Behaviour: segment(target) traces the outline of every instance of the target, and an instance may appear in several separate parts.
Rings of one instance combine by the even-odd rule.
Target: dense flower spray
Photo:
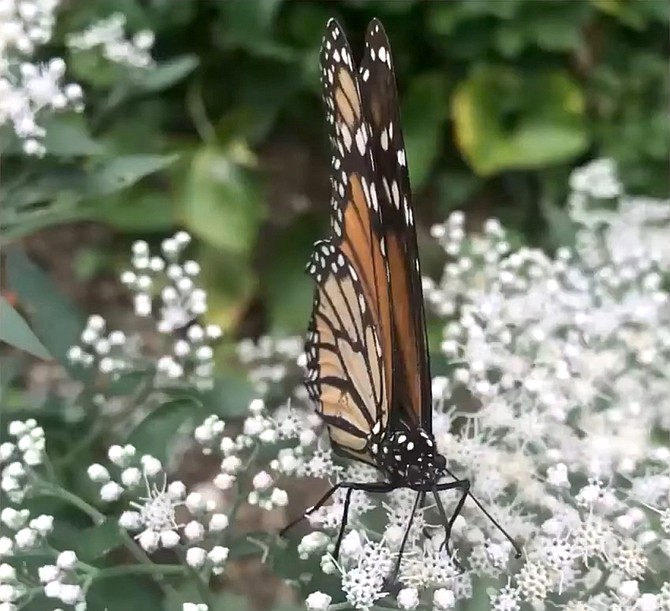
[[[316,531],[306,536],[298,546],[303,558],[318,557],[323,571],[340,574],[344,599],[354,608],[367,610],[393,589],[399,608],[450,608],[471,597],[484,578],[490,585],[490,609],[508,611],[551,604],[563,609],[620,609],[661,610],[670,608],[670,378],[670,310],[665,280],[670,269],[668,203],[624,194],[610,161],[599,160],[573,173],[568,211],[576,229],[575,248],[560,248],[553,257],[531,247],[513,250],[499,221],[487,221],[481,234],[467,235],[464,215],[458,211],[431,231],[449,257],[440,281],[424,281],[428,307],[445,320],[441,350],[449,364],[448,373],[433,380],[435,438],[457,476],[471,478],[473,492],[524,547],[524,558],[513,561],[511,548],[472,502],[467,502],[452,534],[455,559],[442,548],[442,529],[431,506],[415,519],[395,589],[387,581],[415,498],[412,492],[401,489],[381,499],[356,491],[350,514],[352,526],[337,562],[329,555],[343,512],[342,495],[309,518]],[[365,466],[336,464],[328,447],[311,431],[312,419],[293,415],[284,420],[296,422],[290,435],[298,443],[281,451],[271,466],[281,474],[326,476],[333,482],[378,477]],[[308,600],[311,608],[328,608],[330,597],[315,592]],[[441,493],[447,512],[454,510],[456,495]],[[386,516],[381,522],[373,510],[381,505]]]
[[[309,517],[312,531],[298,541],[300,584],[307,589],[315,573],[329,574],[337,588],[309,591],[304,604],[314,611],[384,608],[445,610],[465,608],[474,596],[494,611],[553,608],[569,611],[670,611],[670,306],[666,285],[670,266],[668,202],[626,196],[609,161],[598,161],[573,173],[568,211],[576,229],[575,245],[550,255],[533,248],[512,249],[500,222],[488,220],[480,233],[466,233],[465,216],[457,212],[431,232],[444,249],[447,261],[440,281],[425,280],[427,307],[444,322],[439,356],[448,365],[432,380],[434,435],[454,474],[472,479],[472,491],[524,548],[523,558],[514,560],[511,546],[470,500],[453,527],[450,556],[443,546],[444,532],[434,507],[426,507],[414,518],[396,583],[389,582],[414,501],[414,493],[404,489],[382,496],[356,491],[352,498],[349,527],[336,560],[332,554],[344,507],[342,494]],[[27,509],[33,495],[51,495],[80,509],[97,525],[110,520],[120,527],[120,542],[138,563],[121,569],[197,581],[201,600],[183,604],[184,611],[214,609],[208,587],[211,577],[224,572],[234,551],[237,513],[242,506],[285,512],[290,499],[284,487],[288,477],[362,481],[378,479],[379,473],[363,464],[336,461],[301,384],[284,393],[303,358],[300,338],[267,338],[237,346],[257,395],[240,422],[229,422],[221,415],[206,416],[183,437],[219,465],[209,488],[189,489],[169,464],[129,443],[112,443],[104,458],[86,468],[94,499],[78,499],[53,478],[45,432],[35,419],[11,422],[0,448],[0,611],[13,611],[31,600],[49,599],[55,607],[84,611],[90,585],[119,567],[96,567],[81,561],[73,549],[56,549],[51,540],[57,517]],[[133,245],[132,266],[121,277],[134,296],[135,315],[151,323],[161,341],[157,353],[149,353],[138,339],[107,327],[106,321],[94,315],[69,353],[70,363],[113,382],[132,372],[144,371],[151,394],[143,393],[135,411],[150,411],[170,392],[197,394],[211,388],[215,375],[212,345],[222,332],[198,320],[207,310],[206,294],[197,284],[199,265],[185,256],[190,237],[182,232],[163,242],[157,255],[143,241]],[[278,550],[271,536],[249,538],[264,560]],[[109,417],[113,399],[96,383],[101,417]],[[447,512],[454,511],[456,496],[447,491],[440,496]],[[153,553],[170,554],[175,564],[153,564]],[[27,565],[23,558],[39,553],[43,565]],[[305,509],[302,495],[293,504],[296,512]]]
[[[55,57],[39,62],[34,59],[43,47],[52,41],[58,12],[62,4],[61,0],[1,0],[0,5],[0,127],[8,126],[22,144],[23,153],[30,156],[42,156],[47,152],[43,141],[46,135],[45,118],[54,113],[69,110],[80,112],[84,109],[82,88],[78,83],[68,82],[66,75],[67,65],[65,57]],[[134,69],[143,69],[154,66],[150,51],[154,41],[153,32],[141,30],[128,40],[125,33],[126,19],[122,14],[118,13],[91,25],[87,30],[67,36],[67,45],[74,53],[98,48],[107,60]]]

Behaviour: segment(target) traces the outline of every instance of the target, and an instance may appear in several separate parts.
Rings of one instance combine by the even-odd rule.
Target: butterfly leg
[[[417,509],[422,506],[425,496],[425,492],[421,491],[417,495],[409,520],[402,539],[392,576],[391,581],[395,581],[400,568],[403,552],[409,536],[410,531]]]
[[[343,487],[344,483],[341,482],[331,487],[316,504],[309,508],[300,516],[291,522],[282,529],[279,534],[280,537],[284,537],[287,532],[303,520],[316,511],[327,502],[338,489]]]
[[[469,490],[469,480],[468,483],[468,489],[465,494],[468,495],[485,515],[508,540],[512,545],[515,551],[515,557],[520,558],[522,554],[520,547],[507,531],[504,530],[497,520],[495,520],[482,504]],[[457,479],[448,469],[444,469],[448,474],[455,479]],[[465,499],[462,499],[458,507],[458,513]],[[456,518],[458,514],[456,511],[451,522]],[[438,486],[438,490],[443,490],[442,485]],[[456,480],[459,481],[467,481],[465,480]]]
[[[371,482],[367,483],[345,483],[341,486],[348,488],[345,498],[342,520],[339,531],[333,555],[337,559],[339,556],[339,552],[341,544],[347,524],[351,497],[354,490],[361,490],[370,493],[384,493],[389,492],[395,489],[396,485],[386,482]]]
[[[466,498],[469,493],[470,485],[470,481],[466,479],[436,485],[433,492],[439,513],[445,528],[445,538],[442,546],[446,549],[448,554],[452,557],[452,553],[449,544],[452,529],[455,521],[461,512]],[[462,494],[451,517],[447,519],[446,513],[438,492],[458,488]],[[454,564],[460,568],[457,561],[454,560]]]
[[[362,490],[368,492],[388,492],[396,488],[397,486],[388,482],[340,482],[329,489],[321,498],[317,503],[308,509],[300,516],[291,522],[281,530],[279,534],[282,537],[292,528],[322,507],[335,493],[338,489],[348,489],[345,501],[344,514],[336,549],[339,550],[339,546],[342,538],[349,508],[351,494],[353,490]]]

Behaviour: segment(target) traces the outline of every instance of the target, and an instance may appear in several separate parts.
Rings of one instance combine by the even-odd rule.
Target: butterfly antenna
[[[521,549],[517,543],[512,537],[490,513],[476,497],[469,491],[467,492],[470,497],[484,514],[508,540],[515,550],[515,558],[519,558],[523,555]],[[457,479],[455,475],[447,469],[445,467],[445,470],[452,478]]]

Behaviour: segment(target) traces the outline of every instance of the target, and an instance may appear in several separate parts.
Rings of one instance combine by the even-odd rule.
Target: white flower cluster
[[[66,606],[73,607],[75,611],[85,611],[86,607],[84,588],[76,582],[81,579],[76,572],[78,560],[74,551],[66,550],[56,555],[55,564],[43,565],[38,568],[37,573],[42,594],[49,599],[55,599]],[[0,568],[0,611],[15,611],[19,609],[25,596],[26,601],[34,597],[35,589],[28,574],[24,571],[18,572],[14,566],[8,563],[1,563]],[[3,523],[6,523],[3,516]]]
[[[665,286],[670,268],[668,203],[626,196],[609,162],[599,161],[574,173],[569,210],[578,229],[575,249],[561,248],[553,257],[533,248],[512,249],[501,224],[493,219],[484,224],[482,235],[467,236],[462,212],[432,230],[449,258],[440,282],[425,280],[425,295],[431,308],[446,319],[441,350],[450,365],[447,375],[433,379],[434,409],[433,428],[440,451],[447,457],[449,469],[472,481],[472,492],[515,539],[524,545],[524,560],[514,563],[510,545],[469,498],[451,533],[452,559],[443,547],[443,529],[434,507],[427,507],[415,517],[399,572],[398,608],[450,609],[472,596],[475,579],[496,580],[499,586],[489,594],[492,611],[511,611],[548,605],[568,610],[670,610],[670,377],[670,296]],[[309,521],[320,530],[302,539],[298,550],[303,558],[319,554],[324,572],[340,571],[345,600],[356,609],[369,610],[389,589],[388,582],[416,495],[403,489],[384,496],[355,492],[349,512],[350,533],[344,539],[337,565],[330,554],[344,511],[344,495],[336,492],[332,503],[314,512]],[[299,413],[283,413],[275,434],[293,442],[282,448],[270,466],[281,474],[322,476],[336,482],[378,480],[378,475],[360,464],[339,468],[318,441],[318,423]],[[307,600],[308,609],[325,609],[332,603],[329,596],[316,591]],[[439,496],[449,516],[455,509],[458,495],[446,491]],[[385,524],[374,518],[380,505],[384,508]]]
[[[54,530],[54,516],[44,514],[31,518],[31,510],[20,506],[30,488],[29,471],[41,464],[44,447],[44,433],[32,419],[26,422],[16,421],[9,424],[9,434],[17,439],[16,445],[6,441],[1,447],[2,461],[18,453],[22,458],[9,463],[3,470],[3,492],[8,492],[7,497],[12,503],[3,502],[0,514],[0,523],[5,534],[0,537],[0,611],[16,611],[21,605],[35,596],[35,581],[29,570],[21,560],[22,556],[38,553],[46,557],[53,556],[55,564],[47,564],[38,567],[39,589],[45,597],[58,600],[65,605],[74,607],[75,611],[85,611],[84,589],[78,584],[77,559],[74,551],[68,550],[57,553],[48,545],[47,538]],[[19,486],[9,486],[10,490],[4,488],[5,484],[10,478]]]
[[[229,520],[228,515],[216,511],[214,501],[208,501],[198,492],[187,493],[186,485],[178,479],[167,484],[167,476],[160,461],[153,456],[143,455],[137,459],[135,446],[129,445],[123,446],[112,445],[107,452],[115,477],[105,465],[93,464],[88,469],[88,476],[94,482],[100,485],[99,494],[102,501],[109,503],[125,497],[132,509],[123,512],[119,518],[120,526],[129,531],[138,533],[135,537],[142,548],[150,554],[161,548],[184,548],[186,563],[193,568],[206,568],[216,574],[222,573],[229,553],[228,548],[221,545]],[[184,508],[184,516],[190,519],[185,522],[177,522],[177,513],[180,508]],[[147,496],[140,496],[142,489]]]
[[[82,88],[77,84],[64,84],[66,64],[62,58],[53,58],[45,63],[34,63],[29,60],[40,46],[50,41],[55,23],[55,14],[61,0],[0,0],[0,127],[8,124],[22,142],[24,152],[28,155],[42,155],[46,152],[42,141],[46,130],[39,124],[39,117],[46,111],[56,112],[67,109],[82,110]]]
[[[181,338],[171,339],[163,354],[157,358],[155,383],[156,387],[165,387],[180,383],[190,384],[201,390],[210,390],[213,385],[214,362],[212,344],[221,337],[222,331],[218,325],[201,326],[194,321],[207,311],[207,294],[194,283],[200,271],[199,265],[193,260],[179,261],[184,249],[190,242],[190,235],[179,231],[174,237],[164,240],[161,246],[163,256],[151,256],[147,242],[139,241],[133,245],[132,270],[123,272],[120,279],[134,294],[135,312],[138,317],[155,319],[157,333],[167,338],[185,328]],[[88,368],[95,367],[103,374],[111,374],[113,379],[122,373],[144,368],[150,356],[140,336],[128,337],[120,330],[106,332],[106,322],[100,315],[92,315],[80,337],[81,344],[72,347],[67,355],[71,362]],[[161,305],[154,309],[153,294],[160,291]]]
[[[195,439],[203,448],[203,452],[209,454],[216,452],[222,456],[219,472],[214,479],[214,485],[221,490],[227,490],[234,486],[241,475],[246,475],[249,468],[260,448],[273,446],[280,438],[278,422],[269,416],[262,400],[256,398],[249,407],[250,415],[244,420],[242,433],[232,436],[224,435],[225,423],[216,416],[209,416],[195,431]],[[246,500],[252,505],[256,505],[265,510],[286,506],[288,502],[287,492],[275,486],[274,480],[270,473],[262,470],[253,475],[250,482],[251,489]]]
[[[237,355],[241,362],[248,368],[249,380],[258,394],[264,395],[271,386],[285,379],[291,371],[290,365],[298,362],[303,353],[304,337],[292,337],[276,338],[269,336],[262,336],[256,341],[245,339],[239,342],[237,348]]]
[[[30,476],[31,470],[42,464],[44,458],[45,444],[44,431],[33,418],[25,421],[13,421],[9,423],[7,431],[9,436],[14,440],[5,442],[0,445],[0,466],[2,470],[0,474],[0,489],[13,503],[21,503],[30,488]]]
[[[99,48],[105,58],[111,62],[135,68],[148,68],[153,66],[154,62],[150,53],[154,42],[154,33],[148,30],[142,30],[133,35],[130,40],[126,39],[126,16],[121,13],[115,13],[108,18],[98,21],[82,32],[71,34],[67,37],[66,42],[69,48],[75,51],[84,51]]]

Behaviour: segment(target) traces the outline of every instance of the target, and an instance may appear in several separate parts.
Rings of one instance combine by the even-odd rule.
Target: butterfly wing
[[[338,453],[374,464],[367,447],[367,438],[377,422],[386,423],[387,397],[380,340],[360,277],[341,249],[328,240],[317,242],[307,269],[317,284],[306,344],[307,366],[306,385],[310,398],[318,405],[320,414],[328,427],[332,445]]]
[[[391,307],[384,239],[369,139],[370,130],[365,117],[356,70],[350,48],[342,30],[335,20],[329,20],[321,51],[321,79],[333,153],[331,172],[332,191],[331,237],[326,246],[335,248],[336,261],[343,257],[345,265],[336,267],[346,271],[338,272],[332,268],[332,259],[323,251],[325,244],[319,244],[308,268],[318,283],[307,345],[308,359],[308,388],[327,424],[335,449],[371,463],[361,436],[367,437],[376,423],[385,428],[389,417],[388,391],[393,373]]]
[[[400,119],[395,77],[389,42],[381,23],[375,19],[370,22],[367,30],[364,53],[358,77],[364,111],[370,131],[370,148],[375,164],[375,175],[385,241],[392,294],[393,376],[391,416],[417,424],[430,432],[432,428],[431,380],[419,258],[408,171]]]

